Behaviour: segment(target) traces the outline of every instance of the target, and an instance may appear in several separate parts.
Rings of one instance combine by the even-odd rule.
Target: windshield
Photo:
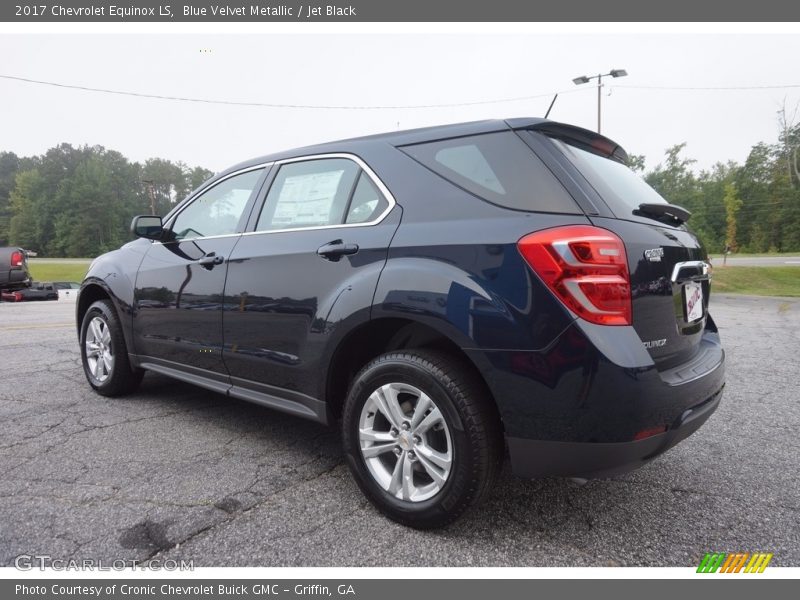
[[[630,216],[642,203],[650,203],[667,204],[666,200],[640,177],[625,165],[614,160],[597,155],[566,143],[560,140],[551,138],[552,142],[563,152],[594,189],[609,206],[614,214],[620,218]]]

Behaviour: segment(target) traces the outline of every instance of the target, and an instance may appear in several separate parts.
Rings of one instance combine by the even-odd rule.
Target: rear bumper
[[[563,476],[586,478],[611,475],[637,468],[686,438],[703,424],[719,404],[724,384],[724,351],[711,317],[694,356],[685,363],[659,372],[633,328],[592,326],[574,322],[551,345],[539,352],[491,351],[473,357],[477,365],[489,365],[482,371],[500,411],[515,473],[524,477]]]
[[[3,291],[13,291],[30,287],[31,281],[30,277],[27,271],[22,269],[15,269],[8,270],[8,275],[5,282],[0,283],[0,288]]]
[[[667,431],[641,440],[613,443],[546,441],[507,437],[511,458],[514,475],[526,478],[531,478],[552,476],[589,478],[606,477],[623,473],[639,468],[689,436],[700,428],[716,409],[721,401],[722,389],[701,404],[686,410]]]

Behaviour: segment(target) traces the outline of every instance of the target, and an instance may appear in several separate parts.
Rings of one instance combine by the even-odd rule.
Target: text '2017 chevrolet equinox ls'
[[[522,477],[563,476],[586,478],[610,475],[637,468],[696,431],[718,406],[724,382],[724,352],[708,307],[710,275],[705,250],[684,224],[690,213],[669,203],[626,167],[626,152],[609,139],[581,128],[540,119],[528,118],[458,124],[372,136],[284,152],[245,162],[215,176],[164,217],[138,216],[131,224],[136,240],[93,261],[76,304],[82,361],[90,386],[108,397],[133,391],[147,370],[326,424],[341,423],[345,455],[356,482],[380,511],[403,524],[423,528],[446,525],[480,500],[492,486],[507,445],[514,473]]]

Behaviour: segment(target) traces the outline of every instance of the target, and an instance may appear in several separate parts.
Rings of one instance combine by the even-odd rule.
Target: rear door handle
[[[218,256],[213,252],[211,252],[201,258],[197,261],[199,265],[207,269],[213,269],[214,266],[222,264],[224,261],[224,257]]]
[[[356,254],[360,247],[356,244],[346,244],[340,239],[328,243],[318,248],[317,253],[320,256],[328,260],[335,262],[339,260],[343,256]]]

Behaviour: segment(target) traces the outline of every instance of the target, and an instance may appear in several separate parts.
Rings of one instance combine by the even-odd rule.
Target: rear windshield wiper
[[[680,224],[687,222],[692,213],[681,206],[665,203],[642,203],[634,210],[634,214],[640,215],[653,218],[671,223]]]

